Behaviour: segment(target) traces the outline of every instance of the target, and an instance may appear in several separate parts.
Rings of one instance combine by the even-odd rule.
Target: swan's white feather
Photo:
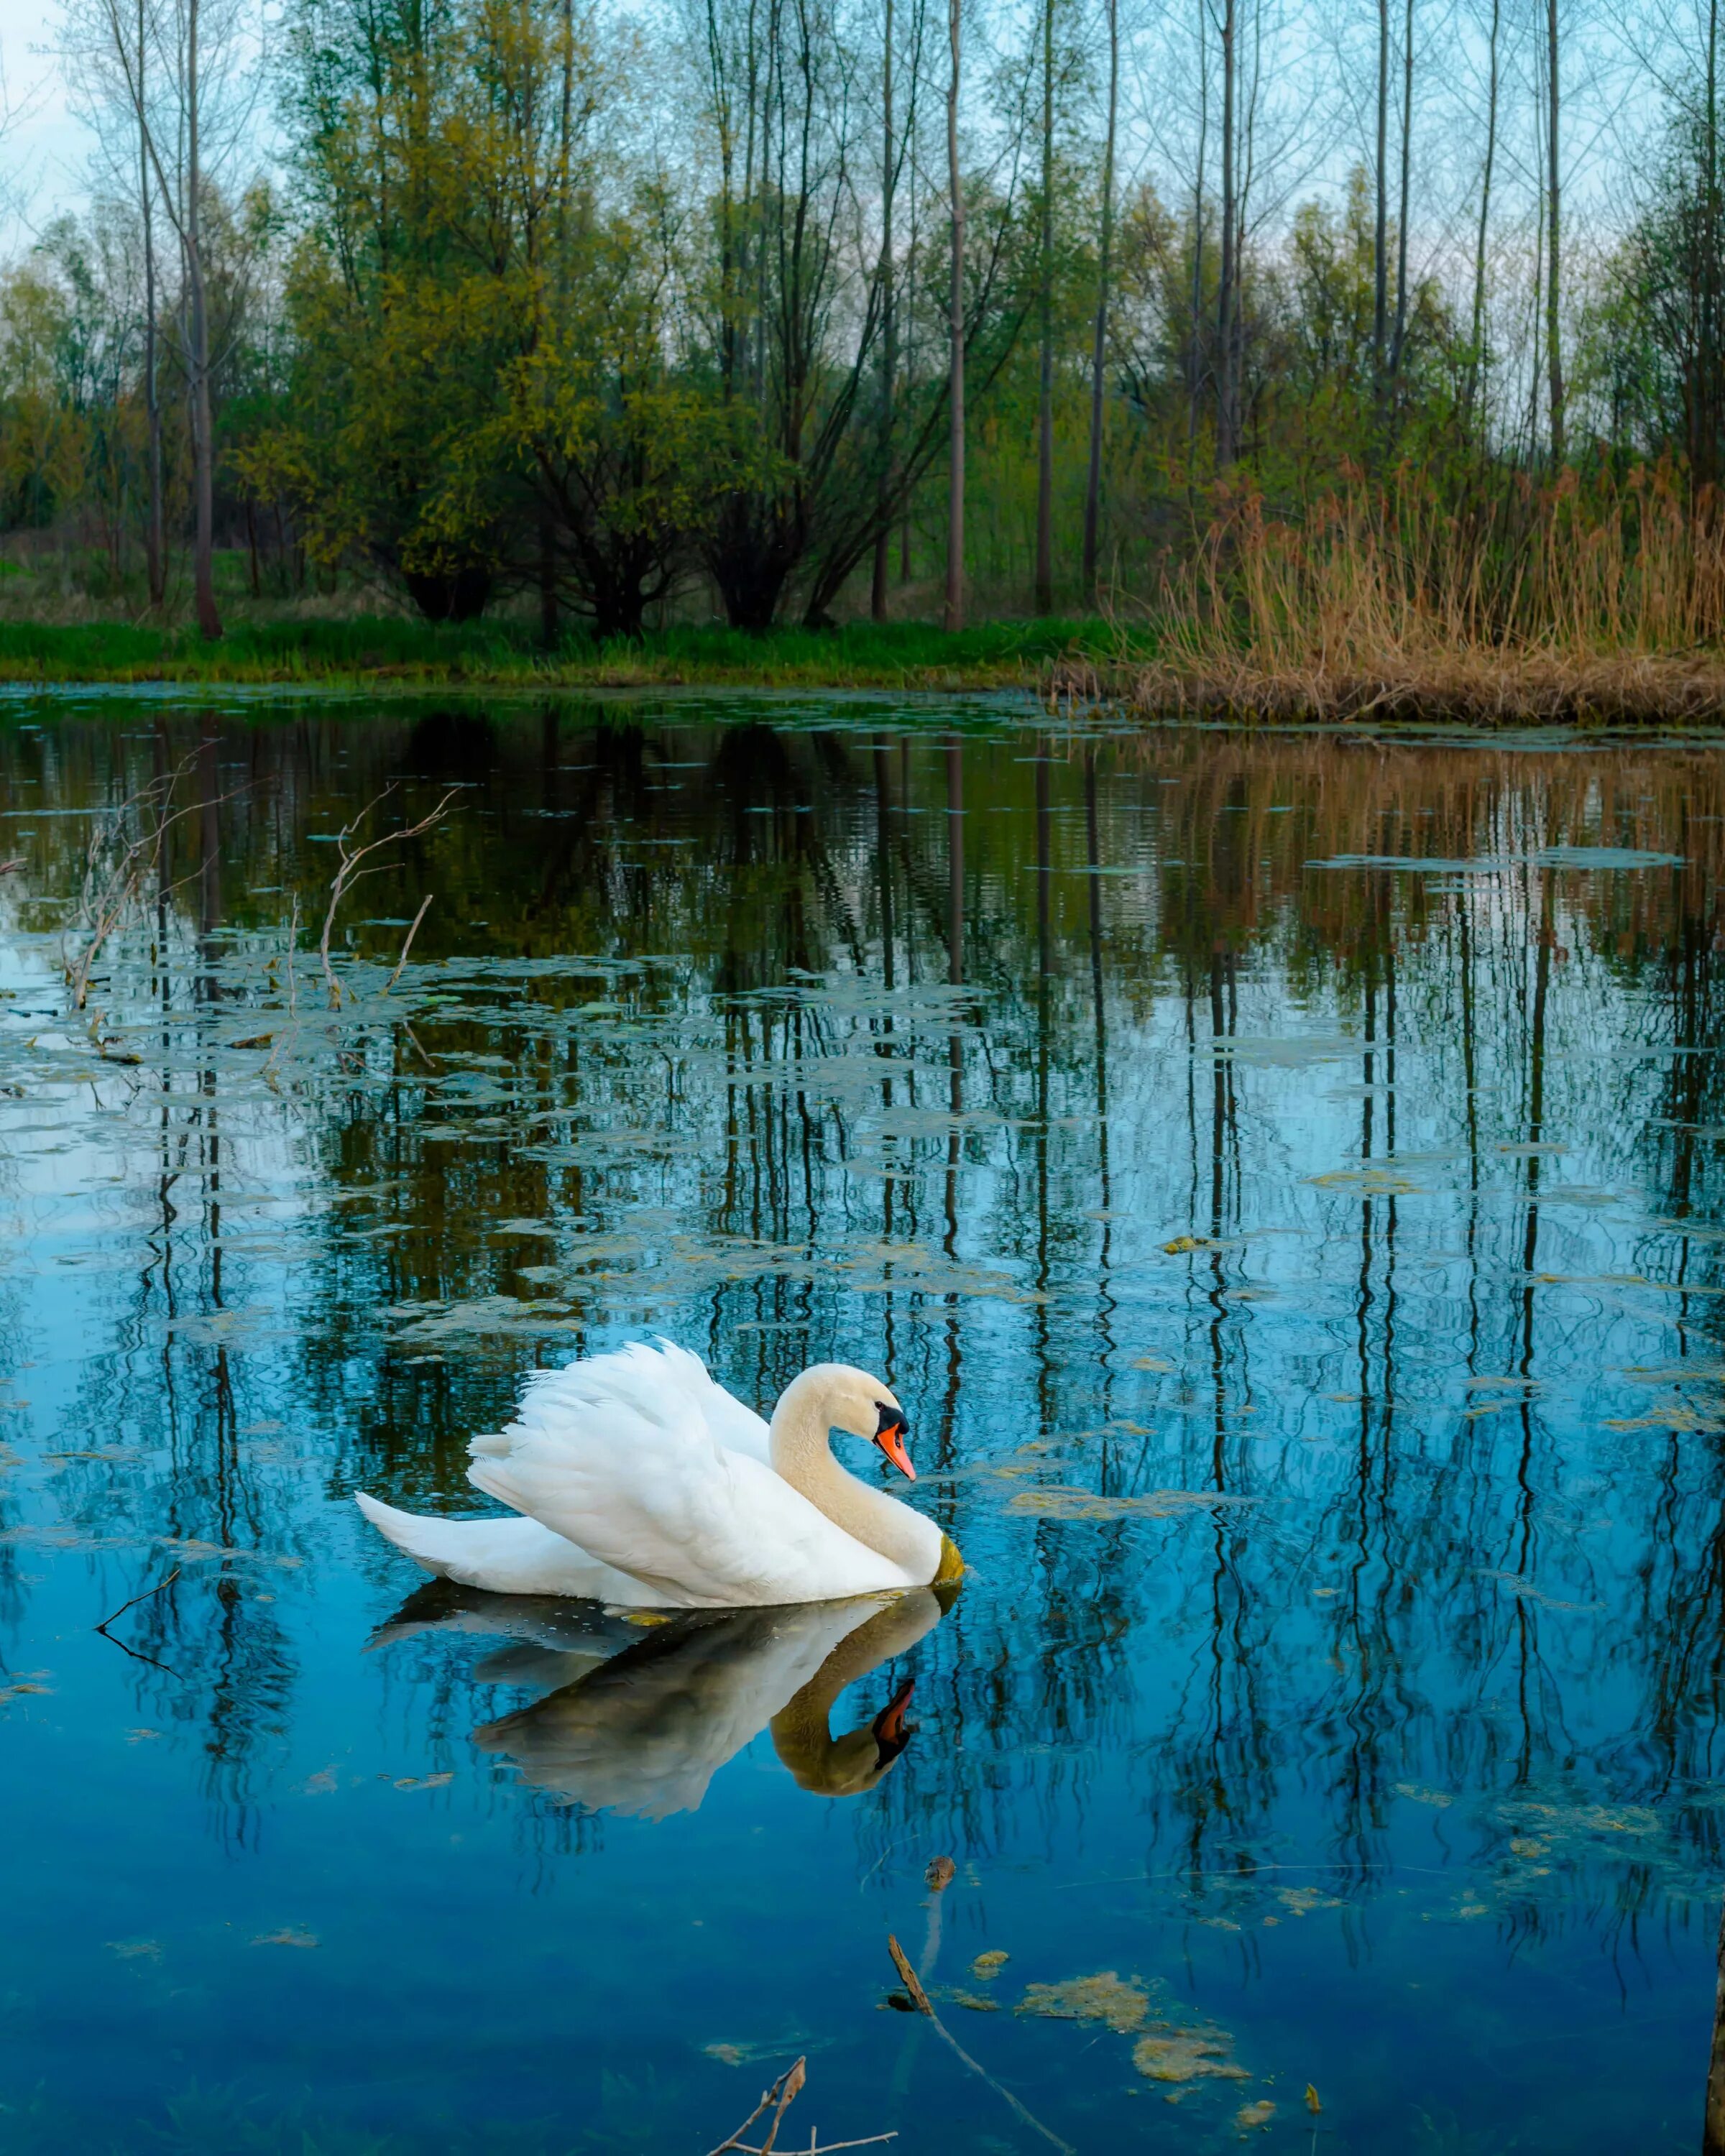
[[[657,1350],[640,1348],[572,1366],[528,1387],[519,1416],[501,1433],[475,1440],[469,1478],[482,1491],[552,1528],[592,1555],[682,1607],[742,1607],[826,1600],[919,1584],[900,1566],[857,1541],[755,1455],[730,1450],[716,1435],[707,1405],[679,1372],[680,1382],[654,1385],[644,1364],[657,1358]]]

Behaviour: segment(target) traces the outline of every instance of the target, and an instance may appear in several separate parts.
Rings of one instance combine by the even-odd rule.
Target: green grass
[[[0,621],[0,681],[68,684],[162,680],[354,685],[386,682],[548,687],[705,685],[896,689],[983,689],[1040,685],[1057,662],[1128,657],[1117,631],[1100,619],[986,623],[950,637],[932,624],[857,623],[825,632],[785,627],[757,637],[717,626],[669,628],[634,644],[571,635],[548,652],[527,626],[507,622],[446,626],[381,617],[237,623],[220,641],[207,644],[191,629],[152,629],[116,623],[63,625]]]

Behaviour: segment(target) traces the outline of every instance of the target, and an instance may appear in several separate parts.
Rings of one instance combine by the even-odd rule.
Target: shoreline
[[[0,622],[0,693],[245,689],[338,696],[423,693],[569,696],[624,692],[1026,697],[1058,717],[1103,711],[1145,726],[1175,723],[1372,730],[1459,725],[1488,732],[1529,726],[1644,731],[1725,724],[1725,652],[1585,654],[1482,647],[1353,657],[1348,664],[1265,664],[1229,649],[1131,648],[1127,634],[1102,622],[986,623],[950,639],[931,625],[855,624],[829,631],[776,630],[757,638],[714,628],[664,631],[639,648],[567,646],[548,654],[508,624],[448,630],[398,619],[239,623],[221,643],[205,645],[187,629],[143,629],[127,624],[44,624]]]

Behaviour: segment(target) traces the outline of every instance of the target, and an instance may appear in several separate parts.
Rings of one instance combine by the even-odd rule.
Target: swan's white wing
[[[688,1620],[691,1628],[662,1640],[655,1635],[558,1693],[473,1732],[477,1747],[513,1758],[526,1781],[583,1808],[654,1819],[699,1808],[713,1774],[754,1738],[814,1675],[860,1617],[855,1604],[829,1604],[798,1609],[744,1611],[712,1621]]]
[[[553,1426],[563,1417],[573,1421],[593,1411],[622,1405],[660,1419],[680,1401],[695,1412],[719,1445],[768,1465],[771,1460],[768,1423],[716,1382],[700,1357],[662,1337],[652,1345],[638,1342],[605,1354],[531,1373],[524,1389],[516,1420]]]
[[[408,1514],[361,1492],[354,1499],[368,1522],[428,1571],[465,1585],[504,1595],[547,1595],[585,1599],[630,1607],[660,1606],[665,1599],[649,1584],[632,1578],[588,1553],[532,1517],[447,1519]]]
[[[629,1576],[522,1512],[507,1519],[449,1520],[411,1515],[362,1493],[356,1499],[364,1515],[385,1537],[431,1573],[499,1594],[547,1594],[589,1599],[629,1607],[687,1606],[680,1594]],[[622,1405],[658,1415],[680,1401],[696,1414],[722,1446],[765,1463],[770,1455],[768,1424],[714,1381],[700,1358],[662,1339],[655,1348],[637,1343],[610,1354],[532,1374],[523,1397],[521,1419],[545,1430],[574,1429],[597,1408]]]
[[[475,1440],[469,1478],[482,1491],[541,1522],[595,1558],[690,1608],[758,1605],[834,1599],[914,1584],[903,1569],[851,1537],[754,1455],[727,1448],[709,1421],[711,1379],[705,1393],[660,1352],[640,1347],[534,1379],[516,1419],[501,1434]]]

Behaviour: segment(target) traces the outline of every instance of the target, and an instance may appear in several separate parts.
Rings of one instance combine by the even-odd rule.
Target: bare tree
[[[1109,46],[1109,67],[1098,269],[1098,289],[1093,342],[1089,455],[1084,528],[1083,577],[1086,595],[1095,604],[1097,589],[1101,461],[1109,316],[1119,74],[1118,0],[1106,0]]]
[[[1237,172],[1238,0],[1224,0],[1221,34],[1223,76],[1221,249],[1219,285],[1217,374],[1218,379],[1216,463],[1220,470],[1230,466],[1238,454],[1238,404],[1239,218]]]
[[[62,18],[62,57],[76,107],[97,137],[108,172],[121,198],[134,199],[139,222],[142,288],[140,311],[140,388],[146,415],[146,495],[145,543],[148,598],[153,610],[162,607],[166,587],[162,435],[157,352],[159,317],[155,221],[158,188],[151,157],[148,116],[157,87],[151,64],[151,49],[161,42],[154,0],[139,0],[131,12],[115,0],[69,0]]]
[[[1384,371],[1388,326],[1388,129],[1390,43],[1389,0],[1378,0],[1378,33],[1376,121],[1373,321],[1373,362],[1380,391]]]
[[[882,55],[883,126],[881,239],[879,275],[881,290],[882,322],[880,487],[883,514],[874,546],[870,599],[871,619],[880,623],[887,619],[891,518],[886,513],[887,470],[892,430],[896,358],[896,317],[893,244],[896,173],[894,134],[894,0],[886,0]]]
[[[1039,272],[1040,348],[1039,364],[1038,470],[1034,609],[1044,616],[1053,611],[1053,511],[1054,446],[1053,408],[1054,350],[1054,126],[1055,0],[1042,0],[1040,28],[1042,67],[1041,162]]]
[[[1499,95],[1499,49],[1502,0],[1491,0],[1488,54],[1488,76],[1485,151],[1481,179],[1474,275],[1468,400],[1470,421],[1478,416],[1479,401],[1484,378],[1486,321],[1486,252],[1493,175],[1497,149]]]
[[[166,596],[166,553],[164,523],[162,432],[157,362],[157,307],[154,214],[155,191],[151,180],[147,135],[141,119],[138,129],[138,199],[140,207],[144,269],[143,388],[146,418],[148,482],[146,556],[147,587],[151,608],[160,610]],[[147,110],[146,0],[138,0],[139,111]]]
[[[1209,83],[1206,29],[1209,16],[1209,0],[1199,0],[1198,13],[1199,39],[1199,128],[1194,164],[1189,378],[1189,460],[1195,469],[1198,432],[1203,388],[1203,282],[1207,216],[1205,192],[1205,162],[1209,136]]]
[[[1407,328],[1414,64],[1414,0],[1404,0],[1403,49],[1403,85],[1396,264],[1396,298],[1394,326],[1390,357],[1390,372],[1393,379],[1399,380]]]
[[[200,634],[208,639],[219,639],[223,630],[213,588],[213,421],[210,384],[210,353],[208,294],[203,243],[203,107],[200,78],[203,0],[184,0],[182,59],[185,184],[178,220],[187,284],[187,351],[194,502],[193,579],[195,609]]]
[[[1559,313],[1561,299],[1560,254],[1561,220],[1560,139],[1561,93],[1558,0],[1546,0],[1548,121],[1547,169],[1548,258],[1546,276],[1546,331],[1551,453],[1553,466],[1562,465],[1565,452],[1565,394],[1562,359]]]
[[[964,626],[964,510],[965,470],[964,368],[965,343],[964,294],[964,209],[959,158],[958,116],[962,81],[962,0],[948,0],[950,69],[947,109],[947,139],[951,234],[948,400],[949,434],[948,504],[944,625],[948,633],[956,633]]]
[[[219,161],[244,139],[262,77],[244,0],[71,0],[64,15],[69,61],[100,141],[108,116],[124,111],[127,148],[111,160],[116,168],[135,172],[144,252],[143,385],[149,434],[149,554],[151,603],[160,604],[165,588],[164,493],[157,357],[159,312],[154,216],[158,203],[176,234],[181,258],[181,318],[193,464],[194,603],[200,633],[213,639],[223,633],[213,586],[213,361],[204,228],[210,183],[212,131]]]

